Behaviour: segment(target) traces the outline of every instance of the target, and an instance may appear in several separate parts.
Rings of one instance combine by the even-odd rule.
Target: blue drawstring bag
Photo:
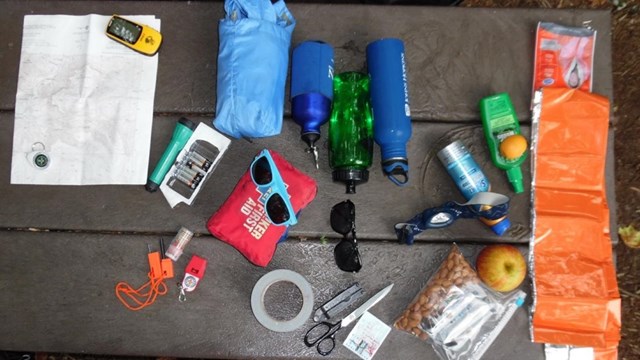
[[[282,0],[272,4],[270,0],[226,0],[224,5],[226,14],[219,24],[219,47],[217,75],[217,94],[216,117],[212,123],[217,129],[233,137],[258,138],[280,134],[283,119],[285,86],[287,74],[290,41],[295,25],[295,20]]]

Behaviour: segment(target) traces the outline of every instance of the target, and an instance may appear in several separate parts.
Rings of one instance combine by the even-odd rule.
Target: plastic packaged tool
[[[488,180],[477,163],[466,148],[461,141],[455,141],[438,152],[437,156],[445,167],[447,171],[466,200],[469,201],[477,192],[487,192],[490,188],[490,184]],[[502,235],[511,225],[509,218],[505,216],[494,220],[481,218],[480,220],[492,229],[498,235]]]
[[[516,193],[522,193],[524,189],[522,172],[520,167],[526,158],[528,145],[525,137],[521,134],[518,120],[509,95],[505,93],[502,93],[484,98],[480,101],[480,110],[485,137],[488,145],[493,163],[500,169],[506,171],[508,179]]]
[[[292,118],[301,128],[301,139],[307,143],[309,152],[313,154],[316,168],[319,168],[318,161],[318,150],[315,144],[320,137],[320,127],[327,122],[331,113],[331,106],[333,95],[334,52],[332,47],[328,44],[320,41],[304,41],[293,50],[291,76],[291,94]]]
[[[190,206],[215,169],[217,165],[230,145],[229,139],[204,123],[200,123],[188,140],[180,150],[172,165],[160,185],[160,189],[172,208],[181,202]]]
[[[329,124],[330,164],[333,171],[332,175],[334,181],[340,181],[346,183],[346,193],[350,194],[356,192],[356,184],[368,181],[369,173],[368,169],[372,164],[373,138],[373,119],[371,111],[369,95],[369,76],[356,72],[347,72],[336,75],[334,79],[334,99],[332,112]]]
[[[367,66],[371,81],[370,89],[371,97],[371,103],[375,120],[373,124],[374,139],[381,149],[382,165],[383,171],[394,184],[402,186],[408,183],[408,173],[409,169],[406,148],[412,132],[404,46],[400,39],[389,38],[375,41],[369,44],[366,49]]]
[[[496,293],[482,284],[476,273],[464,258],[458,247],[454,244],[449,254],[437,271],[394,323],[395,328],[408,332],[430,343],[440,358],[444,360],[475,360],[480,359],[499,334],[518,308],[523,305],[526,294],[519,290],[506,295]]]
[[[596,34],[594,30],[584,27],[569,27],[547,22],[539,22],[537,29],[534,68],[533,91],[546,87],[573,88],[590,92],[592,87],[593,60]]]
[[[535,301],[532,318],[532,334],[534,342],[594,347],[597,360],[616,358],[617,346],[620,340],[621,316],[621,302],[614,263],[610,232],[610,219],[605,182],[605,165],[607,158],[607,142],[610,125],[610,103],[607,98],[575,89],[544,88],[535,96],[532,128],[533,212],[530,260],[532,264]]]

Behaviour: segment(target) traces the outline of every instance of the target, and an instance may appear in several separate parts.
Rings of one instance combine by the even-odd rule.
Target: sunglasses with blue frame
[[[250,169],[250,174],[253,181],[264,195],[261,199],[264,205],[265,212],[270,222],[276,225],[295,225],[298,221],[283,180],[272,157],[267,149],[265,149],[257,155],[251,164]]]

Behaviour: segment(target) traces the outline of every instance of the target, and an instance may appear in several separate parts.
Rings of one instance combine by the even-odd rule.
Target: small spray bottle
[[[319,168],[318,161],[318,151],[315,143],[320,137],[320,127],[327,122],[331,113],[331,107],[333,96],[333,76],[334,54],[332,46],[320,41],[304,41],[293,50],[292,61],[291,86],[292,119],[301,127],[301,139],[307,143],[309,152],[313,154],[316,168]]]
[[[509,95],[505,93],[502,93],[484,98],[480,101],[480,109],[484,132],[490,152],[493,163],[499,168],[506,171],[508,179],[516,193],[522,193],[524,189],[522,172],[520,166],[527,157],[527,140],[521,133],[517,117]]]
[[[473,158],[470,153],[461,141],[455,141],[438,152],[437,156],[447,171],[466,200],[469,201],[476,193],[490,191],[491,186],[488,180],[477,163]],[[495,220],[484,218],[480,218],[481,221],[491,228],[494,233],[501,236],[510,228],[511,224],[509,217],[505,216]]]

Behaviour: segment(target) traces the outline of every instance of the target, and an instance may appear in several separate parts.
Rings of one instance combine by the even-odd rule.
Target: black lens
[[[353,230],[355,219],[355,206],[350,200],[346,200],[333,206],[331,211],[330,220],[331,226],[334,231],[342,235],[346,235]]]
[[[251,170],[254,181],[259,185],[264,185],[269,184],[272,180],[272,171],[269,162],[265,156],[261,156],[259,159],[254,162]]]
[[[334,249],[334,255],[336,264],[341,270],[349,272],[358,272],[361,268],[360,256],[358,248],[357,243],[354,238],[350,240],[346,238],[339,242]]]
[[[278,225],[284,223],[289,220],[290,216],[288,209],[284,200],[278,193],[274,193],[267,201],[266,208],[266,212],[273,223]]]

